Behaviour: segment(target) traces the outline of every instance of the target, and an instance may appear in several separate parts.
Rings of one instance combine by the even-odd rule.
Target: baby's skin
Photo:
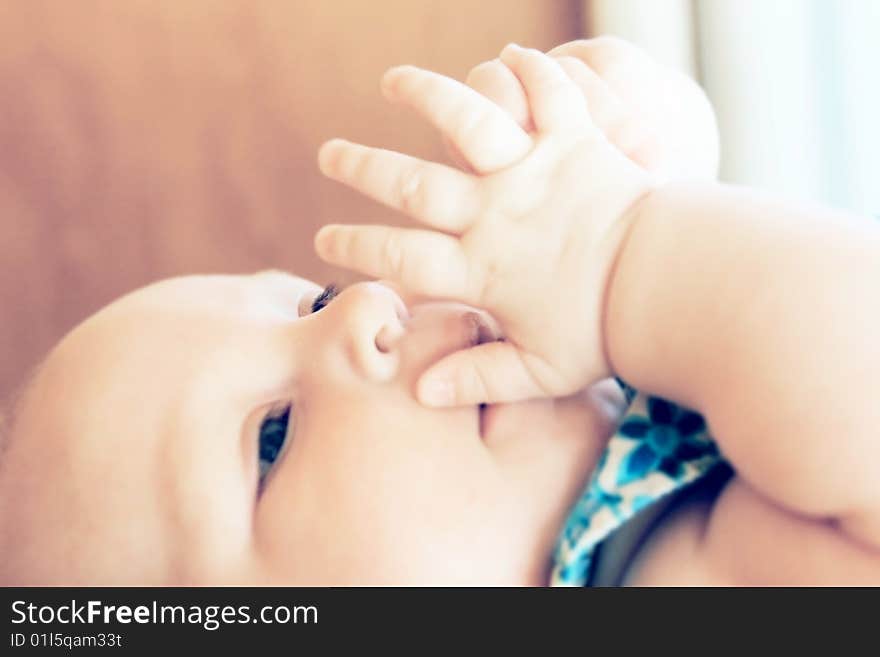
[[[375,282],[352,284],[323,307],[314,304],[322,288],[301,278],[272,271],[249,276],[192,276],[159,282],[116,301],[77,327],[48,355],[22,398],[0,473],[0,582],[5,584],[152,585],[253,584],[283,585],[442,584],[465,583],[542,584],[555,537],[621,408],[613,381],[564,398],[514,404],[489,427],[482,426],[478,406],[437,409],[422,407],[412,396],[416,376],[432,362],[463,347],[495,337],[492,326],[471,308],[448,302],[404,303],[392,285]],[[264,478],[257,473],[261,423],[292,403],[285,445]]]
[[[444,357],[420,377],[417,388],[420,401],[435,408],[566,395],[616,373],[637,388],[699,410],[737,473],[716,498],[681,508],[646,542],[625,579],[633,584],[880,584],[880,407],[872,397],[880,364],[880,226],[870,219],[821,208],[801,206],[709,181],[654,174],[607,137],[569,69],[576,64],[510,45],[492,67],[505,66],[522,87],[529,111],[518,115],[450,79],[411,66],[390,70],[382,81],[388,98],[412,106],[441,132],[465,166],[462,170],[336,139],[323,146],[319,160],[324,173],[408,215],[423,227],[327,226],[316,237],[316,249],[327,261],[397,282],[412,294],[457,300],[489,311],[499,322],[506,340],[479,345]]]
[[[532,52],[513,50],[471,72],[470,88],[418,69],[393,70],[386,79],[386,94],[428,115],[457,153],[465,172],[334,142],[320,154],[325,172],[442,229],[417,234],[446,245],[416,268],[408,232],[331,228],[319,235],[318,248],[326,258],[388,279],[352,285],[322,307],[319,284],[276,271],[246,276],[193,276],[162,281],[120,299],[74,329],[48,356],[25,389],[0,458],[0,580],[6,584],[545,584],[550,554],[566,513],[592,470],[624,406],[610,373],[620,374],[637,387],[700,408],[739,474],[715,502],[673,516],[640,552],[626,580],[632,583],[878,583],[876,410],[866,396],[880,357],[869,340],[880,312],[864,280],[877,280],[878,235],[859,219],[773,203],[709,184],[660,184],[671,179],[712,179],[718,162],[713,119],[697,89],[624,44],[601,39],[557,48],[558,70]],[[438,268],[444,254],[460,250],[483,263],[487,293],[463,294]],[[290,404],[285,444],[264,477],[257,466],[262,425]],[[644,112],[645,89],[686,100],[676,111]],[[416,393],[436,375],[449,395],[429,406],[416,401]],[[486,253],[523,270],[511,281]],[[779,241],[792,247],[781,257],[768,255]],[[487,240],[466,239],[480,225]],[[576,338],[568,351],[551,341]],[[561,261],[553,248],[571,250]]]

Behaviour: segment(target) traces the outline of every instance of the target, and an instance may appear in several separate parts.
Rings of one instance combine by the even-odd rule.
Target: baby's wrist
[[[658,178],[649,178],[640,193],[621,215],[612,227],[609,242],[609,250],[611,254],[603,288],[600,323],[600,339],[606,377],[621,375],[613,360],[609,337],[610,317],[610,302],[630,238],[638,224],[646,213],[646,207],[666,182]]]

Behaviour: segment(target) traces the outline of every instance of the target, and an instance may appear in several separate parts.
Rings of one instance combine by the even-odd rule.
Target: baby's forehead
[[[222,309],[233,313],[255,304],[290,302],[305,294],[314,294],[322,288],[317,282],[276,269],[267,269],[248,275],[234,275],[216,274],[183,276],[159,281],[127,295],[105,309],[116,313],[129,312],[135,309],[150,312],[173,308],[188,308],[197,312],[201,310]]]
[[[47,531],[52,535],[51,527],[72,529],[87,525],[96,529],[103,523],[102,518],[119,518],[119,504],[140,504],[142,495],[124,493],[129,487],[115,485],[125,477],[137,482],[137,473],[147,467],[146,450],[139,450],[137,437],[125,444],[113,438],[127,434],[127,428],[116,423],[113,427],[87,423],[89,416],[96,417],[99,413],[89,412],[82,403],[84,398],[66,388],[49,358],[27,382],[14,405],[14,411],[6,416],[0,465],[0,495],[15,500],[16,518],[4,518],[4,522],[16,520],[31,525],[27,531],[32,538]],[[123,466],[114,473],[115,463]],[[97,541],[101,532],[93,532]]]
[[[29,442],[28,451],[48,451],[55,455],[65,454],[70,457],[98,439],[98,428],[105,429],[108,419],[129,407],[147,403],[149,399],[134,399],[140,376],[149,376],[149,370],[137,366],[138,360],[146,362],[145,358],[136,359],[131,355],[150,348],[149,336],[160,322],[143,321],[150,311],[135,312],[138,305],[152,294],[145,291],[143,295],[132,294],[117,300],[80,323],[53,347],[25,384],[15,406],[14,441]],[[132,426],[117,427],[118,431],[132,434],[136,420],[132,417]]]
[[[98,422],[92,422],[120,409],[122,403],[138,406],[148,403],[150,399],[133,399],[135,390],[144,390],[146,380],[171,376],[181,359],[163,359],[163,350],[169,346],[168,335],[188,340],[207,324],[222,331],[221,324],[213,323],[220,314],[235,319],[248,304],[279,300],[295,310],[295,296],[321,289],[314,281],[275,269],[268,269],[249,275],[195,275],[166,279],[141,288],[118,299],[82,322],[63,338],[23,383],[5,425],[28,425],[30,433],[43,436],[39,441],[47,447],[58,438],[64,441],[63,450],[76,449]],[[139,419],[133,414],[125,431],[135,433]],[[170,381],[156,390],[167,390]]]
[[[320,286],[318,283],[303,276],[300,276],[291,272],[273,268],[258,271],[251,275],[251,278],[264,280],[274,284],[290,287],[313,287]]]
[[[176,349],[163,356],[173,334],[183,335],[183,343],[192,338],[192,327],[203,327],[218,317],[202,311],[212,309],[231,318],[240,315],[240,303],[284,298],[318,288],[314,282],[273,270],[249,276],[194,276],[166,280],[126,295],[79,325],[57,345],[21,390],[14,429],[10,434],[6,463],[11,478],[0,488],[22,502],[16,514],[19,523],[30,523],[34,532],[47,532],[46,541],[54,546],[52,525],[87,536],[90,549],[102,550],[105,542],[121,541],[132,524],[151,537],[143,543],[155,551],[180,543],[169,527],[177,527],[178,487],[164,485],[186,469],[183,458],[170,445],[177,445],[179,419],[186,409],[177,393],[187,380],[179,368],[199,365],[198,353],[189,361],[191,350]],[[149,557],[131,552],[132,559]]]
[[[136,512],[143,526],[152,526],[157,540],[163,535],[161,513],[154,495],[164,459],[162,418],[153,413],[149,387],[126,387],[124,379],[132,373],[125,369],[120,377],[102,370],[112,370],[112,363],[94,367],[88,354],[79,354],[79,342],[71,341],[69,350],[54,350],[35,373],[20,397],[5,456],[8,479],[21,503],[45,524],[54,522],[73,527],[92,526],[95,540],[103,540],[103,533],[125,525],[131,512]]]

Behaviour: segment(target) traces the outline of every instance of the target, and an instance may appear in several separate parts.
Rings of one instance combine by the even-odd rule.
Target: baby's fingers
[[[453,233],[464,232],[478,215],[481,203],[479,182],[477,178],[448,166],[425,161],[392,151],[364,146],[337,139],[324,143],[319,152],[319,165],[322,172],[329,177],[350,186],[366,195],[434,228]]]
[[[507,113],[526,132],[533,131],[534,127],[532,120],[527,97],[519,80],[508,67],[497,58],[480,64],[472,69],[466,79],[466,84],[493,102]]]
[[[535,378],[532,370],[527,364],[527,356],[511,343],[502,341],[482,344],[472,348],[456,352],[440,360],[422,375],[417,386],[417,398],[425,405],[439,407],[520,401],[524,399],[551,396],[551,392],[544,389]]]
[[[472,69],[465,80],[467,85],[494,103],[503,110],[527,133],[533,131],[534,127],[531,118],[527,99],[521,84],[514,74],[498,58],[480,64]],[[473,170],[467,159],[458,150],[455,144],[443,137],[448,152],[456,165],[466,170]],[[499,171],[510,163],[503,163],[499,160],[495,162]],[[478,173],[486,174],[494,172],[485,168]],[[515,157],[519,153],[513,153]]]
[[[551,133],[567,132],[590,125],[589,116],[583,94],[567,75],[558,62],[537,50],[523,48],[511,43],[501,53],[500,58],[520,80],[528,98],[534,123],[538,132]]]
[[[389,70],[382,79],[383,93],[391,100],[409,105],[438,129],[466,160],[472,169],[479,173],[491,173],[511,165],[526,155],[532,147],[532,140],[505,111],[469,87],[450,78],[412,66],[401,66]]]
[[[319,256],[328,263],[354,270],[371,277],[390,280],[401,285],[412,294],[438,298],[452,298],[475,306],[467,261],[457,238],[433,231],[377,225],[326,225],[315,236],[315,248]]]

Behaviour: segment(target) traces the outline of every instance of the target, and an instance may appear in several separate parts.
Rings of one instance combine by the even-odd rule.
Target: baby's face
[[[406,306],[391,288],[379,283],[353,284],[315,314],[309,308],[321,288],[310,282],[274,271],[250,276],[204,276],[166,280],[123,297],[80,325],[55,348],[40,370],[23,405],[16,434],[4,458],[0,545],[7,556],[0,577],[11,584],[234,584],[311,585],[505,583],[542,583],[555,536],[609,429],[609,416],[584,396],[496,407],[482,419],[479,408],[429,409],[416,402],[412,393],[417,376],[436,359],[474,343],[472,309],[451,302]],[[267,415],[291,404],[286,442],[263,480],[258,470],[260,429]]]

